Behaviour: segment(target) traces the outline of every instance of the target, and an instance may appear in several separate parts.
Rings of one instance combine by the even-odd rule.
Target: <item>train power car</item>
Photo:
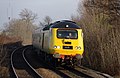
[[[83,39],[83,33],[81,27],[79,26],[74,22],[67,20],[61,20],[63,21],[58,21],[51,24],[42,29],[36,29],[34,33],[33,34],[33,39],[32,43],[34,47],[40,49],[39,54],[42,54],[45,58],[46,59],[50,61],[50,62],[55,64],[56,65],[72,65],[76,64],[76,62],[82,58],[83,50],[84,52]]]

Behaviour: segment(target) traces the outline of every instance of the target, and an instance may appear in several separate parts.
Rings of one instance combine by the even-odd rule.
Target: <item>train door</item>
[[[42,49],[44,49],[44,32],[42,35]]]

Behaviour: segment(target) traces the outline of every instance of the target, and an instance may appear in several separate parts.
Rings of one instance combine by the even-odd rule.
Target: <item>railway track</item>
[[[12,73],[10,77],[13,78],[44,78],[42,77],[46,78],[48,77],[43,76],[43,73],[41,77],[41,71],[37,68],[42,68],[47,70],[51,70],[48,72],[52,72],[57,74],[58,75],[60,76],[54,76],[54,78],[62,78],[60,77],[65,78],[113,78],[109,76],[107,76],[104,74],[102,74],[98,72],[89,70],[89,69],[82,67],[78,67],[78,66],[74,68],[67,66],[62,66],[56,69],[55,67],[48,63],[48,61],[45,61],[44,58],[43,59],[41,55],[34,54],[36,53],[31,49],[32,47],[30,46],[26,46],[28,47],[22,47],[14,50],[12,54],[11,55],[11,63]]]
[[[13,54],[20,48],[18,48],[14,50],[11,55],[11,62],[10,60],[11,66],[11,76],[9,77],[13,78],[12,77],[14,78],[18,78],[18,76],[15,70],[13,63]]]
[[[102,78],[113,78],[113,77],[107,74],[103,73],[93,70],[90,69],[82,66],[78,66],[74,69],[81,71],[83,73],[91,75],[91,77]]]
[[[63,78],[95,78],[87,74],[85,74],[70,67],[60,67],[56,69],[57,68],[53,68],[55,67],[50,65],[52,64],[48,64],[48,62],[43,61],[43,63],[47,66],[49,66],[49,70],[50,69],[54,72],[55,72]]]
[[[63,67],[65,71],[62,70],[62,72],[66,72],[66,74],[70,75],[70,77],[75,77],[75,78],[95,78],[89,75],[89,74],[86,74],[80,71],[77,71],[77,70],[71,67],[65,66]],[[61,70],[60,70],[61,71]],[[66,71],[67,71],[67,72]]]
[[[11,72],[10,77],[13,78],[43,78],[29,63],[26,58],[24,54],[25,54],[26,50],[29,46],[25,46],[25,47],[18,48],[13,51],[11,55]]]
[[[55,66],[53,66],[46,61],[45,62],[44,58],[40,58],[39,60],[40,60],[47,66],[52,70],[54,71],[52,72],[57,72],[57,74],[64,78],[114,78],[106,74],[95,71],[81,66],[76,66],[75,68],[68,66],[62,66],[59,68],[57,69],[53,67]],[[38,56],[41,57],[43,56]]]
[[[96,72],[98,71],[93,71],[93,70],[86,68],[88,69],[83,69],[83,67],[77,66],[74,68],[66,66],[64,68],[69,71],[73,73],[74,74],[75,74],[80,77],[85,78],[114,78],[112,77],[111,76],[99,73]]]
[[[76,68],[68,67],[68,66],[62,66],[59,68],[58,69],[54,68],[55,67],[48,63],[47,61],[45,61],[43,58],[41,58],[39,60],[42,61],[47,67],[49,67],[49,69],[51,69],[53,72],[56,72],[59,76],[63,78],[110,78],[110,77],[106,77],[92,71],[92,72],[89,72],[89,73],[85,71],[88,71],[88,70],[82,69],[81,67],[76,67]],[[39,57],[42,57],[42,56],[39,56]],[[82,70],[81,69],[82,69]],[[85,72],[86,72],[86,73]],[[92,74],[92,75],[91,75]]]

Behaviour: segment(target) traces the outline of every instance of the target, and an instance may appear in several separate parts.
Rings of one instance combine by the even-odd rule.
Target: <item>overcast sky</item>
[[[18,15],[21,11],[21,10],[25,8],[30,10],[33,11],[33,12],[38,14],[38,20],[42,21],[43,18],[48,15],[49,16],[55,21],[56,20],[65,19],[69,19],[72,14],[76,14],[77,13],[76,9],[77,11],[77,7],[79,0],[0,0],[0,26],[4,25],[3,24],[3,23],[8,22],[8,17],[10,16],[12,18],[19,18],[19,15]]]

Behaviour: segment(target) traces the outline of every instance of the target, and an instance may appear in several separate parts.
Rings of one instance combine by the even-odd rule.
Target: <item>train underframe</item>
[[[53,56],[53,60],[55,60],[54,64],[55,62],[55,66],[65,66],[63,65],[68,66],[72,66],[73,67],[77,65],[81,65],[81,59],[78,59],[72,56],[69,56],[65,55],[64,57],[66,58],[62,59],[64,58],[54,58]]]
[[[60,55],[62,56],[58,55],[57,56],[56,58],[54,55],[51,55],[51,57],[54,57],[52,58],[56,60],[56,64],[59,65],[69,65],[70,66],[81,65],[81,56],[79,55],[71,56],[73,55]]]
[[[76,56],[68,55],[61,55],[63,56],[58,55],[54,54],[56,55],[52,54],[48,54],[45,52],[40,51],[39,50],[38,55],[41,55],[44,59],[44,60],[48,62],[54,66],[57,67],[66,65],[64,66],[69,66],[76,67],[74,66],[79,65],[80,66],[81,65],[81,61],[82,57],[81,55],[74,55]]]

